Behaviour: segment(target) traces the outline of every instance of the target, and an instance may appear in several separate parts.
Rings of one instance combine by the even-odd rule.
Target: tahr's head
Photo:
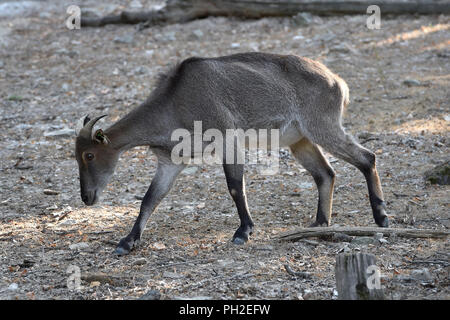
[[[79,132],[76,139],[76,148],[75,153],[79,168],[81,193],[82,201],[87,205],[92,205],[97,202],[101,193],[107,184],[113,173],[119,157],[119,152],[112,147],[108,138],[100,128],[93,133],[93,127],[97,121],[106,116],[104,115],[91,120],[87,115],[84,120],[82,129]]]

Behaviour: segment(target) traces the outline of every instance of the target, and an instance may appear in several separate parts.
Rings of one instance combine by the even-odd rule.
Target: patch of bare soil
[[[74,157],[74,137],[69,129],[66,136],[48,136],[50,132],[74,128],[77,120],[85,115],[110,114],[100,125],[108,126],[143,101],[151,92],[158,74],[174,63],[190,56],[216,56],[254,50],[306,56],[323,62],[349,83],[351,99],[344,121],[345,127],[378,156],[378,165],[392,227],[449,229],[449,187],[426,184],[422,178],[425,171],[449,159],[450,20],[448,16],[414,16],[382,17],[382,30],[368,30],[365,16],[315,17],[307,25],[296,25],[289,17],[244,21],[236,19],[213,18],[137,31],[135,26],[117,25],[72,31],[64,28],[65,10],[69,2],[49,1],[46,11],[0,19],[1,39],[0,46],[0,263],[0,299],[135,299],[150,290],[158,290],[161,299],[195,297],[221,299],[336,299],[334,268],[337,252],[363,251],[375,254],[383,276],[382,284],[389,299],[449,299],[449,239],[418,239],[388,238],[383,242],[357,237],[349,243],[311,239],[294,242],[281,242],[274,239],[278,234],[310,224],[315,217],[317,194],[313,180],[287,151],[282,155],[280,173],[274,176],[260,176],[256,166],[247,166],[246,177],[249,205],[257,227],[249,243],[243,246],[231,245],[230,240],[239,223],[234,205],[228,193],[221,167],[191,167],[180,176],[171,192],[150,219],[139,248],[126,257],[116,257],[112,253],[118,240],[128,233],[138,213],[140,201],[155,172],[155,157],[144,148],[137,148],[124,154],[100,205],[86,208],[80,200],[77,164]],[[374,226],[364,178],[353,166],[330,157],[337,174],[332,224],[344,226]],[[85,3],[101,13],[124,9],[117,1]],[[295,271],[312,272],[311,279],[297,279],[285,271],[285,263]],[[76,267],[80,270],[82,289],[69,291],[68,282],[73,284]],[[140,1],[144,6],[155,2]]]

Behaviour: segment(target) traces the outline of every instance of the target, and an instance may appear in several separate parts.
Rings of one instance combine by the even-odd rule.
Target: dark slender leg
[[[241,223],[240,226],[235,233],[233,237],[232,242],[236,244],[242,244],[248,241],[249,237],[253,230],[254,225],[249,212],[246,198],[245,189],[245,185],[243,173],[244,173],[244,166],[241,164],[224,164],[223,166],[229,191],[236,205],[240,220]]]
[[[353,137],[342,131],[333,132],[332,139],[333,141],[324,140],[323,145],[327,150],[336,156],[348,162],[358,168],[365,176],[368,188],[370,202],[372,209],[374,219],[377,225],[381,227],[388,227],[389,224],[379,176],[376,167],[376,157],[374,153],[358,144]]]
[[[170,159],[158,158],[158,166],[157,171],[153,180],[141,203],[140,212],[130,233],[125,238],[121,239],[115,251],[115,254],[122,255],[128,254],[132,249],[138,245],[143,231],[148,220],[151,214],[169,191],[178,174],[182,171],[185,165],[176,165],[170,162]]]
[[[324,225],[328,226],[330,224],[331,218],[333,195],[333,190],[335,178],[335,174],[333,170],[319,148],[308,140],[305,138],[290,147],[295,157],[300,163],[313,177],[317,186],[319,195],[316,221],[309,226],[314,227]]]

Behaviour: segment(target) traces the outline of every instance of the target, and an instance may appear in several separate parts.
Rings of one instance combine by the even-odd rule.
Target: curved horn
[[[92,130],[96,122],[107,115],[106,114],[95,118],[88,121],[80,131],[79,134],[79,136],[84,136],[87,138],[91,138],[92,136]]]

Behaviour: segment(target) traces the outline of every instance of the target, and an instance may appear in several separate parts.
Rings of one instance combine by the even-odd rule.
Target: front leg
[[[151,214],[162,200],[167,194],[172,186],[176,178],[185,166],[184,164],[176,165],[171,162],[170,159],[158,157],[158,165],[156,173],[147,192],[146,193],[141,203],[140,212],[130,233],[125,238],[121,239],[115,251],[116,254],[121,255],[127,255],[133,248],[137,246],[140,240],[142,233]]]

